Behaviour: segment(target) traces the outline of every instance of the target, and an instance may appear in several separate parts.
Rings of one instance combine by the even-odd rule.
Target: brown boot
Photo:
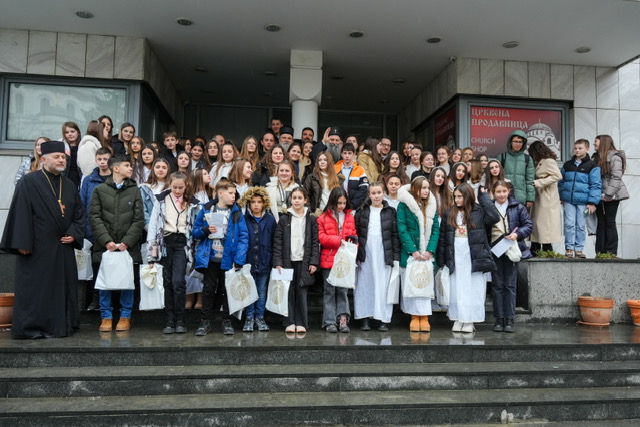
[[[116,331],[125,331],[129,330],[131,326],[131,322],[130,318],[120,318],[116,326]]]
[[[112,319],[102,319],[99,329],[100,332],[111,332],[112,330]]]
[[[420,331],[423,332],[430,332],[430,324],[428,318],[428,316],[420,316]]]
[[[187,309],[188,310],[193,308],[195,299],[195,294],[187,294],[186,297],[185,309]]]
[[[195,294],[197,298],[195,304],[193,308],[197,310],[201,310],[202,309],[203,297],[203,293],[201,292]]]
[[[412,317],[409,328],[411,332],[420,332],[420,316],[416,316],[412,315]]]

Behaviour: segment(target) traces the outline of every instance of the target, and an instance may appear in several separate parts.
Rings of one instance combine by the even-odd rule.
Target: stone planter
[[[608,326],[611,320],[611,316],[614,305],[614,300],[610,298],[583,296],[578,297],[578,304],[582,318],[581,324],[589,326]]]
[[[635,326],[640,326],[640,300],[629,300],[628,299],[627,304],[629,308],[631,317],[633,322]]]
[[[527,288],[522,290],[526,296],[527,305],[519,303],[518,307],[528,307],[530,314],[519,314],[517,321],[542,322],[573,322],[581,316],[576,302],[579,296],[606,295],[616,301],[625,301],[638,298],[637,280],[640,275],[640,260],[572,259],[550,259],[534,258],[520,262],[520,276],[518,286]],[[628,308],[623,304],[617,304],[612,308],[611,321],[615,323],[631,323],[632,320]]]
[[[14,293],[0,293],[0,327],[5,328],[10,327],[12,322],[12,318],[14,301]]]

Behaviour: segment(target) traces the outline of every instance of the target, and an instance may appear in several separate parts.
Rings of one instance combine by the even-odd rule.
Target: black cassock
[[[0,249],[17,255],[14,308],[11,332],[13,338],[66,337],[79,327],[79,314],[77,306],[77,271],[74,248],[81,250],[84,236],[84,215],[77,189],[69,179],[39,170],[24,176],[17,184],[10,208]],[[64,207],[64,217],[58,199],[61,178],[62,180],[62,203]],[[65,235],[75,238],[72,244],[63,244],[60,240]],[[18,249],[30,250],[30,255],[20,255]]]

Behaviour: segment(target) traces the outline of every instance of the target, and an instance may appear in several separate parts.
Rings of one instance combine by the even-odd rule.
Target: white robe
[[[366,256],[365,261],[361,263],[357,270],[357,280],[354,292],[354,318],[359,319],[372,317],[385,323],[390,323],[393,312],[393,304],[387,304],[387,295],[391,272],[391,267],[385,264],[381,222],[381,208],[371,207],[369,221],[366,246],[365,245]]]

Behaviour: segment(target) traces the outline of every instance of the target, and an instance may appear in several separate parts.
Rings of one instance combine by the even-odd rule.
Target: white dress
[[[457,222],[459,226],[456,230],[454,242],[454,271],[450,276],[450,303],[448,313],[449,319],[467,323],[483,322],[485,318],[486,281],[482,272],[471,272],[472,267],[470,249],[467,233],[466,226],[462,226],[462,214],[458,212]]]
[[[366,253],[365,261],[357,268],[357,276],[356,287],[354,291],[354,319],[359,319],[372,317],[385,323],[390,323],[393,311],[393,304],[387,304],[387,295],[391,272],[391,267],[385,264],[381,224],[381,208],[370,207],[370,213],[366,245],[365,249]]]

